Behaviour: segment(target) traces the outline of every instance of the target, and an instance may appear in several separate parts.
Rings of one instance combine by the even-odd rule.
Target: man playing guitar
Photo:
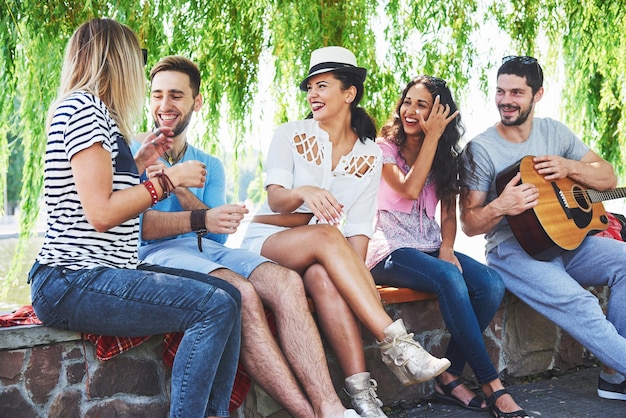
[[[462,228],[468,236],[486,234],[486,262],[501,274],[508,289],[531,307],[552,321],[593,353],[605,365],[599,377],[598,394],[602,398],[626,400],[626,244],[620,241],[586,235],[580,245],[542,261],[528,254],[520,244],[507,221],[507,217],[520,215],[542,203],[537,185],[523,180],[521,172],[515,174],[496,190],[496,180],[499,174],[526,156],[531,155],[530,165],[547,183],[567,178],[586,187],[602,191],[616,189],[617,179],[613,167],[594,152],[564,125],[552,119],[534,117],[534,107],[544,94],[542,69],[534,57],[505,57],[497,75],[496,103],[501,120],[471,141],[464,151],[463,159],[470,174],[460,200]],[[606,317],[595,295],[586,290],[587,286],[610,286],[611,290]]]

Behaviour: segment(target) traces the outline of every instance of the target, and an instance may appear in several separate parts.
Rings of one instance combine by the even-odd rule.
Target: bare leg
[[[304,275],[305,289],[315,303],[317,318],[321,329],[338,359],[340,366],[345,377],[358,373],[366,371],[366,367],[360,326],[350,308],[337,290],[323,267],[319,264],[313,264]]]
[[[267,323],[262,303],[252,284],[238,274],[226,269],[218,269],[209,273],[214,276],[218,277],[232,284],[240,291],[242,298],[242,323],[241,360],[247,372],[269,395],[283,406],[292,416],[303,417],[315,417],[313,408],[299,386],[272,334]],[[307,345],[307,339],[303,337],[302,342]],[[276,288],[281,288],[277,283]]]
[[[308,268],[315,264],[321,265],[339,293],[357,317],[372,333],[378,339],[382,360],[404,385],[430,380],[441,373],[451,365],[447,359],[439,359],[431,355],[419,345],[407,331],[401,318],[393,322],[383,307],[372,277],[363,260],[338,229],[332,226],[317,224],[297,227],[279,232],[267,238],[262,247],[261,254],[301,274],[305,273]]]
[[[318,263],[324,267],[336,288],[358,318],[373,334],[380,341],[386,338],[383,330],[393,322],[384,309],[382,305],[372,277],[360,256],[353,249],[338,229],[328,225],[307,225],[279,232],[269,237],[263,245],[261,254],[285,266],[302,274],[313,264]]]
[[[249,278],[262,300],[273,312],[276,319],[280,342],[284,353],[290,365],[311,402],[316,415],[320,417],[337,417],[342,416],[345,409],[335,391],[327,367],[319,367],[327,364],[320,336],[307,304],[302,280],[298,273],[272,263],[264,263],[255,269]]]

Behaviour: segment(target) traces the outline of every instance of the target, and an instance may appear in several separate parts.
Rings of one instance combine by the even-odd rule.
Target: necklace
[[[181,150],[176,156],[177,157],[173,157],[167,152],[165,152],[165,154],[167,161],[170,165],[173,165],[180,161],[181,159],[184,155],[186,151],[188,143],[186,141],[184,146]]]

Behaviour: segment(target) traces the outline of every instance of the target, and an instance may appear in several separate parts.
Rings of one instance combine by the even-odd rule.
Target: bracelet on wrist
[[[170,197],[175,187],[172,181],[169,177],[168,175],[163,172],[158,173],[154,175],[158,180],[163,190],[163,195],[161,199],[162,200],[163,200]]]
[[[150,195],[152,204],[150,205],[152,206],[156,205],[159,201],[158,194],[155,188],[153,183],[149,180],[147,180],[142,183],[144,186],[148,191]]]

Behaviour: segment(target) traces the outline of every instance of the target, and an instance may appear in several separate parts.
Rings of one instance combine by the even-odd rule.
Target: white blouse
[[[312,119],[287,122],[276,129],[269,149],[266,167],[265,187],[274,184],[290,189],[305,185],[316,186],[329,191],[344,208],[345,219],[341,224],[342,231],[346,237],[358,235],[372,236],[378,189],[382,170],[381,150],[373,140],[367,139],[363,142],[357,139],[351,152],[341,158],[334,170],[332,168],[332,146],[327,133],[319,127],[318,123]],[[251,244],[250,240],[260,238],[264,241],[268,236],[284,228],[251,222],[242,246],[259,252],[263,242]],[[258,211],[259,215],[274,214],[266,201]],[[295,212],[312,212],[304,203]],[[309,224],[319,223],[317,218],[313,217]]]

